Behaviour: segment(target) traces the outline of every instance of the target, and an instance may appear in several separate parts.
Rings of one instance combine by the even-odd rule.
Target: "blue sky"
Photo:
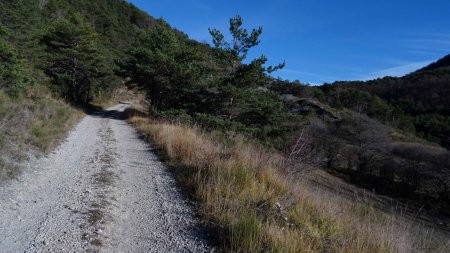
[[[134,4],[156,18],[162,17],[174,27],[184,32],[197,41],[211,42],[208,27],[215,27],[228,34],[229,18],[239,14],[244,18],[244,26],[250,28],[262,26],[264,30],[260,45],[252,51],[249,57],[257,57],[264,53],[269,59],[269,63],[274,64],[286,61],[286,68],[273,74],[282,78],[315,84],[340,80],[365,80],[385,76],[400,76],[424,66],[450,53],[450,0],[278,0],[274,1],[260,0],[239,1],[235,0],[129,0]]]

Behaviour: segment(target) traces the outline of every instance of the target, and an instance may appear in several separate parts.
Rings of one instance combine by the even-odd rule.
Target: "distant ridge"
[[[417,133],[424,137],[450,149],[450,98],[450,54],[433,63],[403,77],[386,77],[368,81],[353,81],[347,82],[343,81],[334,83],[335,87],[355,89],[365,91],[377,96],[385,100],[406,113],[411,119]]]
[[[431,71],[442,68],[449,68],[450,66],[450,54],[448,54],[448,55],[429,65],[425,67],[414,72],[414,73],[418,73],[427,71]]]

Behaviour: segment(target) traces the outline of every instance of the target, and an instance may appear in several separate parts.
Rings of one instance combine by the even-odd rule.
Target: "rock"
[[[278,202],[277,201],[275,205],[278,211],[281,211],[282,209],[281,204]]]

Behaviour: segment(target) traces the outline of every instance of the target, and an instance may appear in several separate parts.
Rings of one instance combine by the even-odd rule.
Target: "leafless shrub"
[[[304,129],[299,132],[298,136],[295,142],[289,150],[287,155],[286,162],[285,166],[291,168],[290,173],[304,173],[313,168],[314,152],[314,139],[309,129]]]
[[[424,191],[438,196],[442,203],[443,203],[449,200],[450,179],[450,152],[446,149],[429,145],[416,143],[397,143],[392,145],[393,154],[403,159],[404,163],[403,171],[401,179],[407,183],[410,184],[414,191]]]

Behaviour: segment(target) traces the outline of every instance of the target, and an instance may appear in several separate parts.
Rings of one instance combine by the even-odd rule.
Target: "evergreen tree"
[[[222,32],[214,28],[209,28],[209,31],[212,37],[213,43],[218,53],[218,58],[223,62],[227,62],[229,66],[228,75],[225,75],[226,83],[230,83],[235,86],[245,87],[266,86],[269,82],[267,74],[268,74],[281,69],[286,65],[284,63],[274,66],[264,67],[268,59],[263,55],[253,60],[248,64],[244,64],[243,62],[247,57],[249,50],[261,43],[259,38],[263,31],[262,27],[254,29],[250,32],[245,28],[242,27],[243,23],[243,18],[239,15],[230,19],[230,28],[229,28],[232,38],[230,42],[226,41]]]
[[[0,88],[6,91],[10,95],[16,97],[23,95],[26,89],[30,89],[34,85],[34,81],[31,77],[31,73],[29,72],[24,59],[22,59],[8,41],[9,32],[0,22]]]
[[[74,15],[67,19],[59,19],[49,30],[45,36],[41,40],[46,47],[46,51],[48,55],[47,66],[45,71],[53,80],[53,87],[55,91],[59,93],[69,101],[76,104],[84,104],[91,101],[94,94],[99,92],[104,84],[104,79],[109,75],[109,71],[106,66],[106,62],[97,35],[91,26],[79,15]]]
[[[118,63],[121,68],[120,75],[130,78],[128,84],[136,84],[142,89],[146,90],[153,106],[158,109],[180,109],[195,110],[200,107],[198,103],[201,99],[198,97],[202,88],[199,84],[204,76],[207,68],[204,63],[203,55],[194,48],[190,46],[177,34],[171,29],[163,25],[152,28],[150,31],[137,30],[138,42],[129,52],[129,58]]]
[[[217,59],[228,67],[221,81],[220,91],[221,91],[222,106],[225,108],[224,113],[230,119],[237,120],[248,125],[257,125],[260,127],[280,123],[273,119],[278,118],[284,109],[279,102],[276,96],[266,91],[256,89],[259,87],[267,86],[271,80],[269,74],[284,67],[284,63],[276,66],[265,67],[267,59],[264,55],[251,61],[248,65],[243,62],[247,57],[249,50],[261,43],[259,38],[263,31],[261,27],[249,31],[242,27],[243,19],[239,16],[230,19],[230,32],[232,37],[231,41],[226,41],[224,36],[219,30],[211,28],[209,29],[217,54]],[[285,119],[288,114],[284,113]]]

